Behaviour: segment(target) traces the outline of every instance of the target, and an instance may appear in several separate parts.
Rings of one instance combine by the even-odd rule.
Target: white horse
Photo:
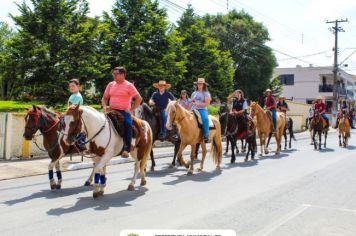
[[[95,198],[103,195],[106,184],[106,166],[112,157],[117,155],[122,151],[124,144],[123,138],[116,131],[111,122],[105,115],[90,107],[76,105],[69,108],[65,114],[65,133],[66,137],[63,141],[69,144],[73,144],[80,133],[85,132],[87,136],[86,146],[90,153],[95,154],[93,159],[95,164],[93,172],[94,172],[94,186],[93,197]],[[130,191],[134,190],[135,183],[139,170],[141,177],[141,185],[145,185],[146,183],[144,170],[146,165],[147,159],[152,147],[152,132],[148,123],[133,117],[134,121],[142,128],[137,131],[138,133],[133,141],[133,142],[137,147],[130,153],[135,161],[135,169],[134,174],[128,187]]]

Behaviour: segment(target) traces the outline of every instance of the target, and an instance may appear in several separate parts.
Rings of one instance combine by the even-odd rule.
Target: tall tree
[[[185,81],[181,86],[185,88],[192,89],[193,87],[193,82],[199,77],[204,77],[210,85],[209,89],[213,96],[214,97],[225,98],[233,88],[233,62],[228,51],[223,51],[219,49],[219,43],[209,35],[209,31],[205,28],[204,21],[198,16],[194,12],[190,4],[179,20],[177,29],[183,38],[183,42],[184,50],[188,53],[187,71],[185,74]]]
[[[221,50],[225,50],[230,52],[234,61],[235,72],[234,77],[234,84],[235,88],[239,88],[244,90],[246,95],[251,99],[257,99],[261,97],[264,91],[268,86],[275,66],[277,65],[275,57],[271,49],[266,44],[269,40],[269,34],[267,29],[262,24],[257,22],[248,14],[243,11],[239,12],[234,10],[225,15],[206,15],[204,19],[206,26],[209,30],[211,35],[220,42],[219,46]]]
[[[102,65],[98,65],[97,54],[98,20],[89,18],[87,15],[89,9],[87,0],[31,0],[31,7],[24,2],[18,5],[20,16],[11,16],[18,28],[18,36],[12,41],[11,46],[18,63],[17,70],[23,79],[25,87],[24,88],[35,96],[44,98],[49,104],[63,103],[68,95],[67,88],[68,81],[72,78],[78,78],[84,85],[100,76]]]
[[[111,14],[104,13],[104,21],[108,28],[102,48],[102,54],[107,55],[108,61],[112,68],[119,65],[125,66],[128,72],[127,79],[133,81],[143,97],[148,98],[153,90],[152,83],[158,80],[167,80],[167,82],[173,84],[173,88],[183,80],[183,75],[185,71],[186,56],[181,49],[181,40],[168,23],[166,11],[160,8],[157,1],[145,0],[139,0],[135,1],[127,0],[117,0],[111,10]],[[105,79],[97,80],[96,84],[99,90],[103,91],[108,81],[112,80],[109,71],[107,71],[108,76]]]

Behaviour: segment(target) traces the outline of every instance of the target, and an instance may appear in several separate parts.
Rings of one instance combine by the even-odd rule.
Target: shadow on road
[[[217,176],[221,175],[222,171],[220,170],[215,170],[212,172],[207,172],[203,171],[198,173],[196,172],[191,176],[186,175],[188,174],[180,175],[172,175],[172,177],[176,177],[176,179],[172,181],[166,182],[165,182],[162,184],[169,185],[174,185],[188,181],[199,182],[204,182],[208,181]]]
[[[50,209],[47,213],[49,215],[59,216],[65,214],[81,211],[90,208],[100,211],[107,210],[114,207],[126,207],[131,206],[130,202],[144,195],[149,190],[144,187],[139,187],[134,191],[130,191],[124,190],[114,193],[106,194],[98,199],[94,199],[91,197],[82,197],[78,198],[78,200],[75,205],[67,208],[63,207]]]
[[[318,151],[324,153],[327,152],[335,152],[335,149],[329,148],[322,148],[322,149]]]
[[[356,148],[356,146],[350,145],[349,144],[346,148],[346,149],[351,150],[355,150]]]
[[[12,200],[9,200],[2,203],[10,206],[32,200],[41,198],[50,199],[58,198],[62,197],[66,197],[71,195],[75,195],[79,193],[90,191],[92,190],[92,187],[88,186],[82,186],[80,187],[64,188],[60,190],[42,190],[39,192],[34,193],[28,196]]]
[[[270,159],[280,159],[284,157],[288,157],[289,155],[287,154],[281,153],[277,155],[276,154],[272,155],[269,154],[268,156],[265,155],[261,157],[260,155],[259,157],[260,162],[261,160]]]
[[[293,148],[291,149],[282,150],[283,153],[288,153],[288,154],[298,151],[298,149]]]

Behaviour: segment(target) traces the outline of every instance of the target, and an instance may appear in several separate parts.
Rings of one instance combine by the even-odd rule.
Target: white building
[[[299,66],[292,68],[276,68],[274,72],[274,77],[278,75],[283,86],[283,95],[285,95],[288,100],[309,104],[319,95],[324,98],[327,106],[327,111],[331,113],[333,96],[333,67],[304,67]],[[356,76],[347,73],[340,69],[338,76],[337,90],[339,99],[346,99],[352,102],[356,100]]]

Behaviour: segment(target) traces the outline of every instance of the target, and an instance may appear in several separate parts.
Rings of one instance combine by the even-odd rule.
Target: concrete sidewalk
[[[50,161],[49,158],[34,158],[36,159],[24,160],[0,161],[0,181],[3,180],[18,178],[37,175],[48,174],[48,165]],[[81,156],[73,156],[71,161],[69,156],[65,156],[67,157],[63,157],[61,161],[62,171],[70,171],[87,168],[92,168],[93,164],[92,159],[84,157],[83,162],[81,160]],[[155,159],[162,158],[173,158],[173,146],[169,146],[167,147],[155,147],[154,149]],[[133,158],[127,158],[127,159],[116,156],[110,161],[109,165],[120,164],[124,163],[133,162]],[[309,139],[309,132],[303,132],[295,135],[297,140],[305,139]],[[187,147],[185,151],[184,150],[184,155],[190,155],[190,147]],[[329,133],[335,133],[335,129],[330,129]],[[224,141],[223,145],[224,149],[226,144]],[[208,144],[208,150],[210,150],[210,144]],[[274,143],[274,139],[272,139],[272,143]],[[150,160],[147,164],[150,165]]]

